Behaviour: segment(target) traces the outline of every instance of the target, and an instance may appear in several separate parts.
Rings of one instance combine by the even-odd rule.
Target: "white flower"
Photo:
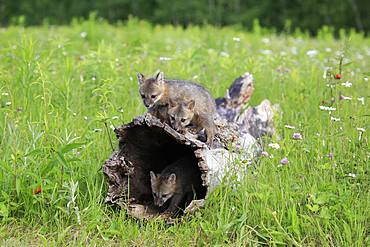
[[[337,109],[333,107],[324,106],[320,106],[318,107],[322,110],[329,111],[334,111]]]
[[[330,117],[331,121],[338,122],[340,121],[340,118],[336,118],[332,116],[331,115],[331,119]]]
[[[364,97],[360,97],[356,99],[361,102],[362,105],[366,104],[364,102]]]
[[[200,77],[198,75],[194,75],[193,78],[194,80]]]
[[[317,55],[318,53],[318,51],[316,50],[308,50],[306,53],[306,55],[310,56],[308,57],[313,57]]]
[[[262,38],[261,42],[262,40],[262,43],[266,44],[270,43],[270,39],[268,38]]]
[[[86,38],[87,36],[87,32],[84,31],[80,33],[80,37],[82,38]]]
[[[280,145],[277,143],[271,143],[267,145],[273,149],[280,149]]]
[[[368,81],[368,78],[366,77],[363,79],[366,81]]]
[[[298,53],[298,49],[295,47],[291,47],[291,50],[292,54],[297,55]]]
[[[233,41],[238,42],[240,42],[241,39],[238,37],[233,37],[233,39],[232,37]]]
[[[219,54],[223,57],[229,57],[230,56],[227,52],[223,51]]]
[[[4,92],[3,91],[2,96],[8,96],[10,94],[6,92]]]
[[[88,117],[86,116],[84,116],[84,120],[88,120]]]
[[[356,178],[356,174],[352,173],[348,173],[348,176],[354,178]]]
[[[159,60],[162,61],[169,61],[173,59],[169,57],[161,57],[163,56],[159,57]]]
[[[295,129],[295,126],[287,125],[283,126],[288,129]]]
[[[265,55],[271,55],[272,53],[272,51],[267,49],[268,50],[261,50],[261,53]]]
[[[343,86],[348,88],[352,86],[352,83],[348,81],[345,82],[340,85],[344,85]]]
[[[6,104],[4,105],[9,106],[13,103],[9,101],[9,102],[4,103]]]
[[[357,130],[361,132],[365,132],[365,128],[356,128]]]
[[[352,97],[348,97],[348,96],[341,95],[340,98],[340,100],[352,100]]]
[[[329,47],[327,47],[326,49],[325,47],[325,51],[329,53],[330,52],[333,50]]]

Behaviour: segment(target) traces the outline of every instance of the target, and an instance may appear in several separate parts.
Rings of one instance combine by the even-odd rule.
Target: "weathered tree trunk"
[[[227,92],[225,97],[216,99],[217,110],[220,117],[216,120],[217,130],[214,146],[210,148],[204,143],[196,139],[190,134],[184,135],[179,133],[149,114],[136,117],[132,122],[119,127],[115,130],[119,143],[119,147],[103,165],[103,172],[107,176],[108,188],[106,202],[118,205],[125,209],[131,215],[138,218],[150,218],[160,215],[159,210],[154,206],[150,184],[149,170],[159,172],[167,165],[185,155],[193,156],[197,162],[191,165],[197,166],[201,172],[201,177],[204,188],[196,192],[198,200],[194,200],[185,210],[190,212],[202,206],[207,194],[217,186],[228,172],[236,172],[237,176],[245,172],[245,167],[236,166],[233,161],[235,158],[242,159],[247,166],[258,155],[260,148],[257,139],[263,135],[272,135],[275,131],[272,120],[274,108],[269,101],[265,99],[258,107],[250,107],[242,112],[242,108],[252,95],[253,91],[253,78],[251,74],[247,73],[236,79]]]

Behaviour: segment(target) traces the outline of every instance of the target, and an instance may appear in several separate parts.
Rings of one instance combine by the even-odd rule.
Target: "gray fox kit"
[[[156,175],[153,171],[150,171],[151,185],[155,206],[163,207],[168,200],[169,204],[165,212],[170,214],[175,215],[179,212],[178,210],[182,205],[190,203],[193,198],[194,200],[195,191],[201,191],[202,185],[201,174],[195,165],[196,161],[193,156],[184,156],[166,167],[161,173]]]
[[[137,74],[140,86],[139,90],[144,103],[150,113],[160,119],[160,120],[169,124],[177,131],[184,131],[191,123],[196,130],[206,129],[205,130],[207,137],[206,143],[211,144],[213,140],[215,129],[214,119],[216,114],[216,109],[215,102],[208,90],[201,86],[192,82],[180,80],[165,80],[163,72],[159,72],[154,78],[145,79],[145,76],[140,73]]]

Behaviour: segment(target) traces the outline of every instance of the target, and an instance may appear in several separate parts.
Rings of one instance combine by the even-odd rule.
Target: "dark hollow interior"
[[[122,140],[124,141],[120,145],[121,154],[129,161],[131,162],[134,168],[133,173],[129,178],[129,193],[130,201],[141,204],[154,206],[151,188],[149,171],[152,171],[159,174],[166,166],[186,155],[191,156],[193,161],[190,165],[198,167],[199,172],[198,177],[201,182],[201,172],[197,164],[197,160],[194,154],[194,150],[189,146],[179,143],[162,129],[157,127],[139,126],[135,126],[125,130]],[[203,187],[196,192],[196,199],[203,199],[206,194],[206,187]],[[183,201],[181,208],[184,209],[189,202]]]

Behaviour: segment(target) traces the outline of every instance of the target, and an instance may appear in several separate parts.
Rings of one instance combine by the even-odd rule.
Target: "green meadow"
[[[11,26],[0,29],[0,246],[237,246],[281,245],[296,246],[369,246],[370,156],[370,66],[370,40],[359,33],[341,31],[338,37],[334,37],[330,28],[322,28],[315,39],[302,32],[291,34],[276,34],[255,24],[252,32],[246,32],[238,27],[191,26],[186,29],[172,25],[158,26],[134,19],[113,25],[91,18],[85,21],[73,21],[69,26],[47,26],[31,27]],[[112,128],[128,122],[146,111],[139,96],[136,72],[152,75],[159,70],[164,71],[167,78],[197,81],[209,89],[215,98],[223,96],[234,79],[248,71],[253,74],[255,91],[248,105],[256,106],[265,98],[281,106],[281,113],[275,116],[276,135],[263,140],[265,153],[251,167],[236,187],[225,182],[209,195],[205,208],[192,215],[184,216],[177,224],[169,225],[162,220],[142,221],[130,217],[123,211],[105,205],[106,183],[101,167],[112,151],[108,136],[117,144]]]

